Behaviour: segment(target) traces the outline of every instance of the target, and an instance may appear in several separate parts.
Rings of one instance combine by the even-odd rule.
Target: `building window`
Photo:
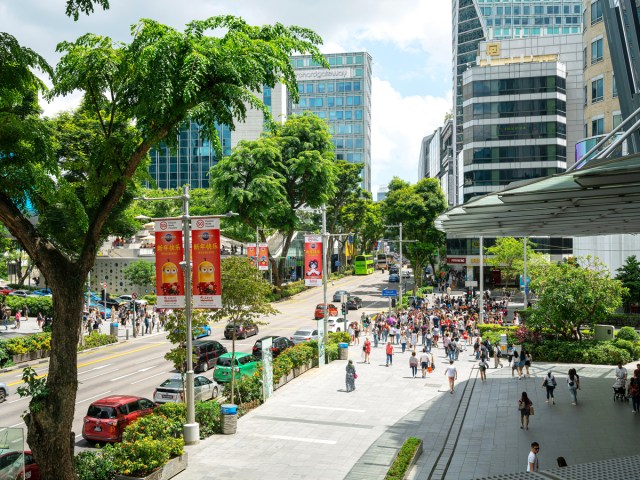
[[[596,103],[603,100],[604,88],[604,82],[603,78],[598,78],[600,79],[592,80],[591,85],[592,103]]]
[[[588,102],[587,86],[585,84],[584,86],[584,105],[586,106]]]
[[[585,47],[583,51],[583,70],[587,68],[587,48]]]
[[[597,0],[591,3],[591,25],[602,21],[603,19],[602,4],[602,0]]]
[[[622,123],[622,116],[620,111],[614,111],[612,117],[612,129],[614,129]]]
[[[603,59],[603,38],[601,37],[591,42],[591,64],[600,63]]]
[[[602,117],[598,118],[593,118],[592,121],[592,136],[603,135],[604,133],[604,119],[605,118]]]
[[[612,95],[615,99],[618,96],[617,89],[615,74],[612,74]]]

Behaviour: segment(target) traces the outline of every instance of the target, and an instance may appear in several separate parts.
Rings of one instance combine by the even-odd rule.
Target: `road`
[[[91,446],[81,436],[83,416],[91,402],[105,396],[115,394],[129,394],[152,398],[154,389],[161,382],[175,372],[171,363],[164,359],[164,355],[171,347],[164,333],[141,337],[78,355],[78,372],[79,385],[73,429],[76,435],[76,446],[79,451]],[[269,335],[280,335],[291,336],[297,328],[314,326],[313,313],[316,303],[322,303],[322,287],[306,290],[295,297],[273,304],[280,313],[264,320],[265,325],[260,325],[260,332],[258,336],[236,341],[237,351],[250,352],[256,339]],[[388,274],[376,272],[370,276],[347,277],[331,283],[328,288],[328,299],[330,303],[334,290],[345,289],[363,299],[363,309],[350,311],[348,319],[360,318],[362,312],[369,313],[378,312],[387,308],[388,300],[380,295],[382,288],[397,289],[397,284],[387,284]],[[16,392],[21,383],[21,369],[0,374],[0,381],[9,384],[12,395],[0,406],[3,427],[25,427],[21,416],[28,406],[28,399],[21,399]],[[212,324],[212,338],[218,340],[231,351],[231,341],[223,338],[224,323]],[[47,363],[35,367],[38,375],[45,375],[49,369]],[[211,378],[214,372],[210,371],[204,375]]]

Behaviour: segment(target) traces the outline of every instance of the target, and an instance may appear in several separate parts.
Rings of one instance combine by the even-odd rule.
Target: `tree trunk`
[[[84,275],[78,269],[60,264],[60,268],[45,275],[55,301],[53,305],[52,345],[47,384],[48,394],[41,400],[36,402],[32,399],[29,406],[29,412],[24,418],[28,429],[27,440],[41,471],[43,480],[75,480],[74,453],[75,436],[72,427],[78,383],[77,378],[77,346],[82,315]]]

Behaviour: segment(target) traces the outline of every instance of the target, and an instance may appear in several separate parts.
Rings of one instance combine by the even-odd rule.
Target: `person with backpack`
[[[546,388],[546,392],[547,398],[546,403],[551,403],[549,404],[555,405],[554,390],[557,385],[556,380],[551,371],[549,371],[546,376],[542,384],[542,388]]]
[[[572,405],[577,405],[577,390],[580,389],[580,383],[579,376],[574,368],[569,370],[568,375],[566,380],[569,392],[572,399]]]
[[[532,413],[533,415],[533,403],[529,398],[526,392],[522,392],[521,398],[518,402],[518,409],[520,412],[520,416],[521,424],[520,429],[526,428],[528,431],[529,423],[529,418]]]

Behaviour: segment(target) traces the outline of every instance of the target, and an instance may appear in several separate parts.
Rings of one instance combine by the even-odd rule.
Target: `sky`
[[[15,36],[22,45],[32,48],[54,65],[60,58],[55,46],[62,41],[71,41],[88,32],[107,36],[125,42],[130,42],[130,26],[142,18],[150,18],[179,29],[192,20],[223,14],[242,16],[248,23],[259,25],[277,22],[311,28],[324,39],[321,49],[324,53],[334,53],[366,50],[373,57],[372,105],[372,188],[374,195],[379,185],[386,185],[394,175],[412,183],[418,180],[418,162],[421,140],[442,125],[445,115],[452,108],[451,91],[451,0],[326,0],[319,2],[304,0],[111,0],[111,8],[105,12],[99,8],[89,16],[81,16],[77,22],[64,15],[66,0],[0,0],[0,30]],[[79,102],[76,95],[42,104],[46,116],[72,108]]]

